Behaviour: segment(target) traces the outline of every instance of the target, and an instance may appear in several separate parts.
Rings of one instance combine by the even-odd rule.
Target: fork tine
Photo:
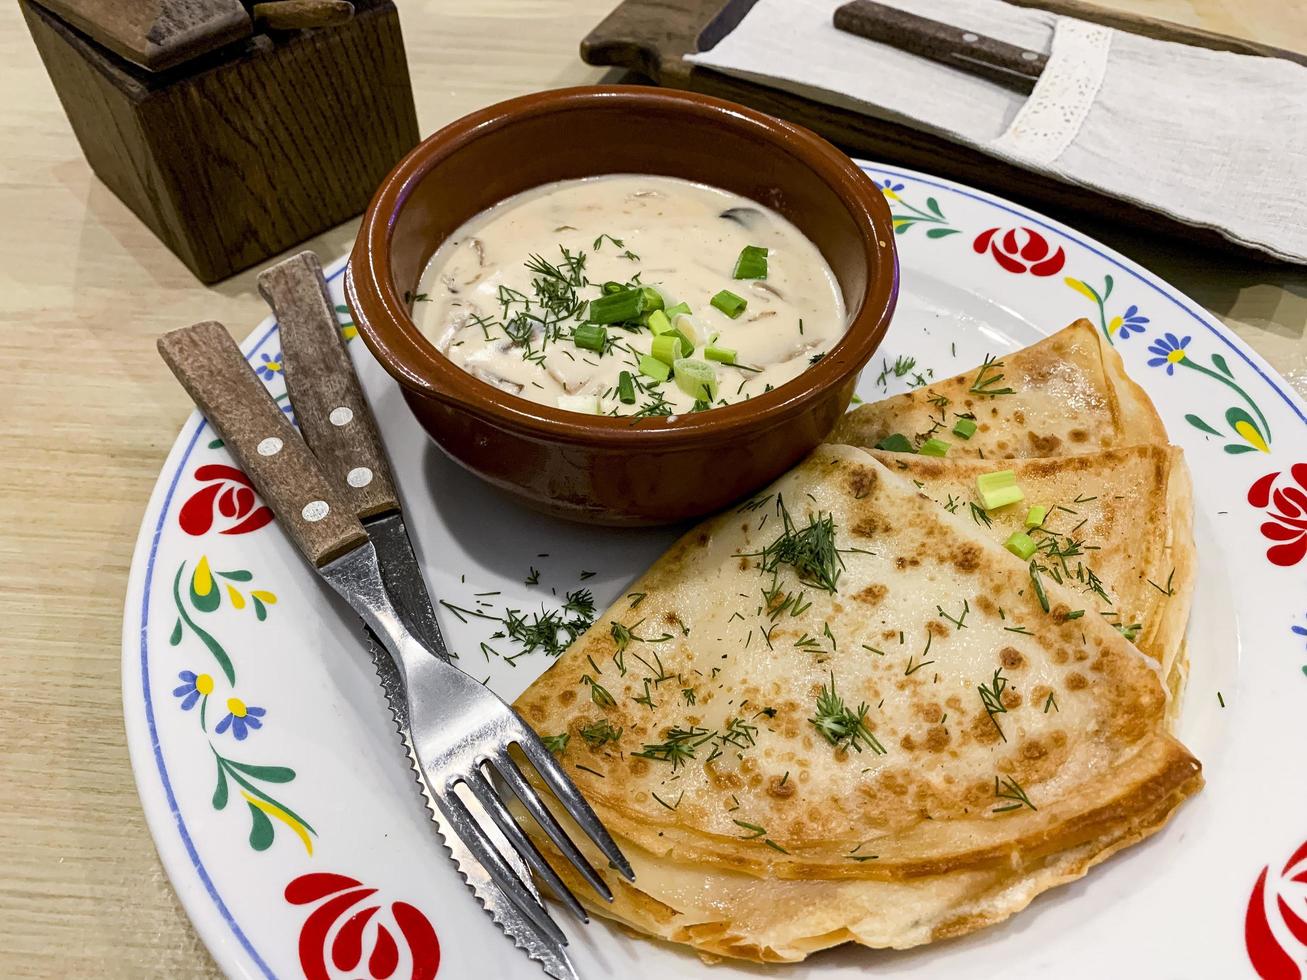
[[[576,823],[583,829],[616,869],[629,881],[635,881],[635,876],[630,864],[583,796],[533,730],[522,721],[516,742]]]
[[[526,808],[564,856],[596,891],[607,901],[613,901],[612,892],[578,848],[547,806],[526,779],[506,751],[502,751],[492,760],[500,773]]]
[[[455,832],[487,870],[492,878],[517,906],[548,938],[561,946],[567,945],[568,939],[543,907],[538,904],[517,880],[516,876],[470,813],[452,786],[437,796],[443,813],[453,826]]]
[[[517,824],[485,774],[478,770],[474,778],[469,779],[466,784],[508,840],[544,880],[556,897],[582,922],[588,923],[589,917],[575,897],[533,843]]]

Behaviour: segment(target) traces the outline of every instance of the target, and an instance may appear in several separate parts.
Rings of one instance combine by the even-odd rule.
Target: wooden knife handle
[[[279,321],[283,369],[288,391],[301,432],[339,495],[360,520],[399,508],[399,500],[375,419],[368,405],[341,334],[319,260],[312,251],[304,251],[265,270],[258,278],[258,288]]]
[[[837,8],[834,15],[834,25],[837,29],[888,45],[1028,94],[1046,66],[1047,56],[975,32],[936,21],[868,0],[854,0]]]
[[[316,568],[369,540],[360,522],[332,487],[298,433],[248,365],[237,346],[221,323],[206,321],[162,335],[157,344],[162,357],[212,425],[293,542]]]

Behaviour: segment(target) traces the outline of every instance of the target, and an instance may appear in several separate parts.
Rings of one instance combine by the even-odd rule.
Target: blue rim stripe
[[[151,696],[148,657],[149,608],[157,549],[173,497],[190,456],[208,423],[202,416],[200,423],[193,434],[173,476],[163,502],[150,547],[143,590],[140,636],[142,688],[151,746],[170,811],[193,867],[220,914],[240,944],[268,980],[275,980],[275,974],[257,952],[228,909],[200,858],[182,815],[167,772],[160,745]],[[278,328],[275,321],[251,349],[251,357],[263,346]],[[343,266],[327,280],[332,281],[344,271]]]

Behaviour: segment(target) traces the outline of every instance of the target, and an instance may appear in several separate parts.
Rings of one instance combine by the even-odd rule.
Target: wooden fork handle
[[[282,365],[292,406],[301,432],[339,495],[361,520],[399,508],[399,501],[379,431],[360,384],[341,333],[318,257],[306,250],[263,271],[258,278],[258,289],[278,319],[282,352]]]
[[[301,437],[261,383],[222,324],[210,320],[167,333],[157,340],[160,354],[219,435],[295,545],[316,568],[368,541],[366,533],[351,509],[336,492]]]

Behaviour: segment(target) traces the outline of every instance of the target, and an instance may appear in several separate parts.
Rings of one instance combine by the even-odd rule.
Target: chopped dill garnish
[[[563,609],[568,612],[592,619],[596,611],[593,596],[590,590],[583,589],[566,593]]]
[[[608,720],[604,719],[591,725],[579,729],[580,736],[593,748],[598,748],[610,741],[619,741],[623,730],[619,728],[614,728]]]
[[[1027,807],[1033,811],[1037,810],[1024,790],[1016,780],[1011,777],[1000,778],[995,775],[995,799],[1010,800],[1014,802],[993,808],[992,812],[997,813],[1007,812]]]
[[[694,726],[688,729],[673,726],[664,732],[664,742],[644,744],[642,751],[630,753],[635,756],[671,763],[674,771],[690,759],[695,758],[696,749],[714,738],[715,733],[701,727]]]
[[[984,509],[973,501],[969,503],[972,519],[977,524],[982,524],[986,527],[992,527],[992,520]]]
[[[937,605],[937,609],[939,616],[953,623],[956,629],[960,629],[965,628],[965,620],[969,612],[969,601],[965,599],[960,615],[956,618],[944,611],[941,605]]]
[[[670,810],[675,811],[684,797],[684,789],[677,799],[675,804],[669,804],[658,796],[656,793],[651,793],[654,799],[661,805]]]
[[[542,736],[541,739],[548,751],[555,754],[562,754],[565,750],[570,740],[570,735],[566,732],[548,736]]]
[[[908,666],[905,672],[905,676],[909,676],[924,667],[935,662],[932,660],[924,660],[930,649],[933,639],[933,635],[928,628],[926,644],[922,654],[923,661],[914,665],[913,661],[915,657],[910,656]],[[902,642],[902,631],[900,637]]]
[[[898,356],[892,368],[895,378],[901,378],[908,374],[916,365],[916,359],[912,357],[908,357]]]
[[[765,573],[775,572],[783,563],[793,567],[801,583],[833,593],[844,564],[841,554],[835,543],[835,526],[833,517],[828,514],[810,515],[808,524],[803,528],[796,525],[782,497],[777,495],[776,510],[783,523],[783,532],[760,552],[737,555],[733,557],[761,557],[761,570]]]
[[[588,675],[582,675],[581,683],[590,685],[591,700],[600,707],[606,709],[615,707],[616,701],[608,690]]]
[[[1001,699],[1007,685],[1007,678],[1002,676],[1002,667],[995,670],[992,680],[988,685],[982,684],[977,688],[988,716],[1004,742],[1008,740],[995,716],[1002,713],[1006,713],[1007,709]]]
[[[632,600],[629,605],[629,608],[634,609],[646,598],[647,593],[641,592],[637,593],[633,592],[626,596]]]
[[[978,395],[994,396],[1015,394],[1015,389],[1008,387],[1000,388],[994,387],[1003,381],[1004,375],[998,371],[1003,367],[1003,362],[995,359],[992,355],[986,355],[984,362],[968,391],[973,394]]]
[[[1054,693],[1051,690],[1045,702],[1044,709],[1044,713],[1047,714],[1050,706],[1056,711],[1060,712],[1056,702]]]
[[[887,753],[885,748],[867,726],[865,720],[868,710],[866,703],[860,704],[856,711],[846,706],[842,698],[837,693],[832,671],[829,685],[824,685],[816,703],[816,715],[808,720],[829,743],[839,749],[861,751],[864,744],[879,756]]]
[[[695,705],[697,700],[697,691],[692,687],[690,688],[683,688],[681,692],[684,700],[687,706]]]
[[[533,566],[530,566],[528,575],[525,580],[525,584],[529,586],[533,586],[539,583],[540,573],[538,569]]]
[[[1149,584],[1164,595],[1169,597],[1174,595],[1174,590],[1172,584],[1175,570],[1173,568],[1168,576],[1165,588],[1152,581],[1151,579],[1147,580]]]

